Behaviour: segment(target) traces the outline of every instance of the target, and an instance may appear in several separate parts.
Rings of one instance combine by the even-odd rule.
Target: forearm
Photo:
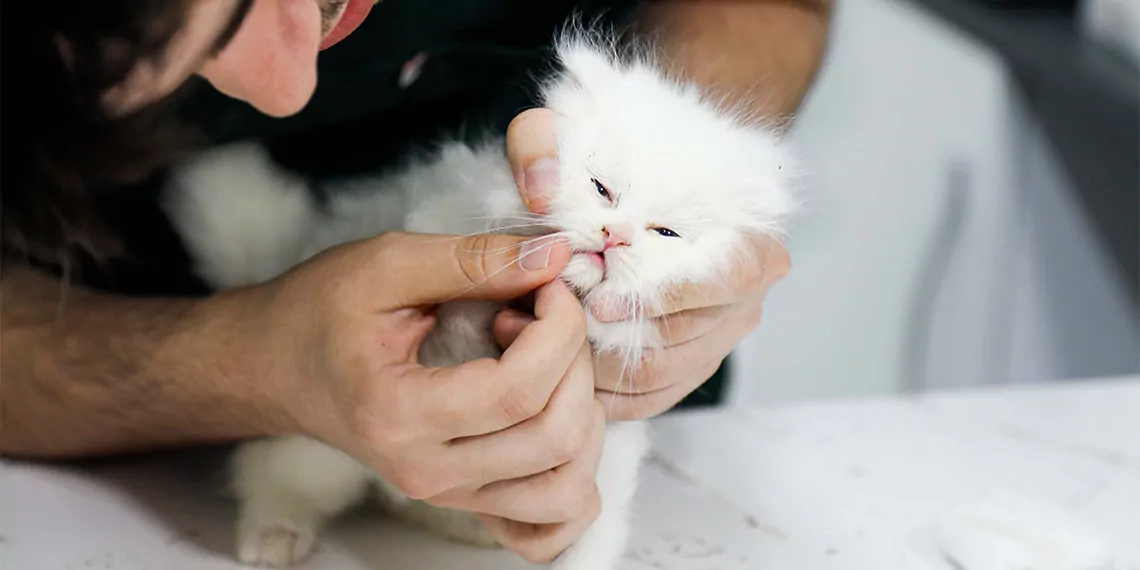
[[[641,30],[658,41],[671,61],[688,77],[730,98],[743,98],[756,112],[785,119],[796,111],[808,92],[822,63],[827,44],[829,23],[834,0],[656,0],[647,4],[638,21]]]
[[[233,298],[217,297],[206,299],[134,299],[105,295],[68,286],[24,268],[6,268],[2,291],[0,318],[0,454],[30,457],[61,458],[147,449],[177,444],[200,443],[257,435],[264,423],[251,403],[257,398],[250,381],[221,347],[241,346],[232,318],[220,318],[240,309]]]

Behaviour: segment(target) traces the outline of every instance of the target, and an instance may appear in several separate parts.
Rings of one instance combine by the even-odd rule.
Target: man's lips
[[[349,0],[338,22],[320,44],[319,49],[324,50],[340,42],[356,30],[364,21],[375,4],[375,0]]]

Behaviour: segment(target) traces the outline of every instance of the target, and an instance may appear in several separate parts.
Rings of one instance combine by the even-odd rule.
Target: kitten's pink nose
[[[612,231],[607,227],[603,227],[602,232],[605,239],[605,242],[602,250],[603,252],[613,247],[622,246],[628,246],[629,242],[625,236],[620,232],[616,231]]]

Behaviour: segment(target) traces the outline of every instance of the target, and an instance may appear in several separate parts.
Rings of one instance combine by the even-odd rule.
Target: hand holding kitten
[[[235,292],[246,310],[238,320],[252,343],[230,358],[246,377],[259,379],[269,433],[306,433],[359,459],[408,496],[433,505],[485,513],[488,526],[499,542],[536,561],[548,561],[582,533],[601,508],[593,478],[602,447],[604,416],[593,395],[592,364],[585,334],[585,316],[576,297],[562,282],[552,281],[570,257],[564,245],[541,246],[533,259],[519,249],[522,239],[509,236],[479,236],[457,240],[442,236],[396,232],[330,249],[269,283]],[[536,289],[536,319],[514,329],[513,347],[497,360],[483,359],[448,368],[428,368],[417,363],[417,349],[436,321],[430,308],[445,301],[469,299],[510,299]],[[552,542],[548,533],[568,536]]]
[[[664,349],[649,351],[632,377],[619,380],[622,363],[616,355],[600,356],[595,364],[595,387],[610,420],[643,419],[657,415],[673,407],[712,376],[735,346],[759,324],[766,292],[791,270],[790,256],[782,244],[768,236],[752,239],[753,249],[751,259],[734,267],[726,284],[685,285],[671,290],[659,310],[643,316],[654,320],[667,345]],[[539,108],[526,111],[513,119],[507,134],[507,151],[523,201],[532,213],[546,214],[549,206],[543,189],[557,183],[557,156],[556,117],[551,110]],[[631,315],[601,314],[595,311],[594,317],[603,322],[626,320]]]

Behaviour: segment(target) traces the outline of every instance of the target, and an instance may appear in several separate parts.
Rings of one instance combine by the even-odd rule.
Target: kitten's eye
[[[673,237],[678,238],[681,236],[674,231],[668,228],[660,227],[650,228],[656,232],[660,235],[664,237]]]
[[[600,195],[608,200],[612,200],[611,196],[608,190],[596,179],[591,179],[599,195]]]

